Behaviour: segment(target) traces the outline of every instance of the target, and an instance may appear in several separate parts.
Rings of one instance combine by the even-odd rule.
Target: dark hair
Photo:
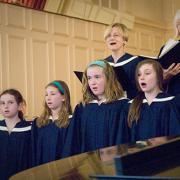
[[[19,91],[15,89],[6,89],[8,90],[4,90],[0,95],[0,97],[3,95],[8,94],[14,96],[15,99],[18,105],[19,105],[24,102],[26,101],[23,99],[23,97]],[[24,117],[23,113],[20,109],[18,112],[18,117],[21,119],[25,118]]]
[[[155,70],[158,84],[160,90],[163,91],[163,69],[159,62],[156,61],[151,59],[146,59],[146,60],[139,62],[136,68],[135,76],[136,80],[136,84],[139,91],[138,95],[134,98],[129,110],[128,117],[128,122],[129,126],[131,126],[133,121],[138,121],[140,115],[141,107],[144,96],[144,92],[141,91],[138,81],[138,76],[140,67],[145,64],[149,64],[152,65],[154,70]]]
[[[67,85],[64,81],[58,80],[56,80],[51,82],[44,88],[46,88],[50,86],[57,88],[62,95],[64,95],[64,99],[65,99],[63,102],[62,107],[59,113],[58,120],[55,122],[58,127],[67,127],[69,123],[69,115],[73,114],[72,113],[72,111],[70,99],[70,93],[69,89]],[[47,105],[45,101],[44,106],[44,110],[40,117],[37,119],[37,123],[38,127],[41,127],[46,125],[50,122],[49,120],[49,116],[52,115],[51,112],[50,108]]]

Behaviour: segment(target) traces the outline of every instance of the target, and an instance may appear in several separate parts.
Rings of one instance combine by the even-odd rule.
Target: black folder
[[[74,71],[75,74],[81,83],[82,83],[83,72],[79,71]]]
[[[160,51],[161,52],[157,57],[153,57],[142,55],[139,56],[144,59],[150,58],[148,59],[153,59],[159,61],[163,68],[167,69],[172,63],[180,63],[180,41],[173,41],[175,42],[171,41],[173,42],[172,45],[168,46],[170,47],[165,50],[167,51],[162,52],[162,48]]]

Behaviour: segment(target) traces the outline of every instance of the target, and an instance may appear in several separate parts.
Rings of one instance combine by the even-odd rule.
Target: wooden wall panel
[[[25,28],[25,9],[20,7],[13,8],[15,7],[13,6],[7,6],[5,7],[4,5],[5,10],[6,24],[6,25],[11,27],[11,26],[19,28]]]
[[[129,33],[129,37],[128,42],[127,44],[129,48],[138,49],[139,48],[138,45],[138,33],[134,31],[130,31]]]
[[[2,7],[3,7],[0,3],[0,26],[2,23],[2,18],[3,11]]]
[[[92,41],[100,42],[104,42],[104,33],[106,26],[101,24],[93,23],[92,22],[91,29],[91,35],[92,33],[91,38]]]
[[[53,15],[53,26],[52,24],[53,28],[53,34],[64,36],[70,36],[70,32],[69,21],[70,19],[68,17],[56,15]]]
[[[42,110],[42,103],[44,99],[44,88],[49,81],[49,70],[50,66],[48,55],[48,42],[35,39],[34,39],[32,44],[33,52],[33,77],[34,97],[31,98],[34,98],[34,107],[33,112],[39,114]]]
[[[8,52],[9,56],[8,63],[8,69],[7,73],[9,78],[8,81],[8,87],[11,87],[9,86],[19,89],[21,89],[22,92],[24,92],[23,95],[26,91],[26,54],[26,40],[24,37],[18,36],[8,35]]]
[[[88,26],[89,23],[85,21],[77,19],[74,19],[73,22],[73,31],[74,29],[73,33],[73,37],[76,38],[86,40],[88,40],[89,35],[88,30],[89,29]]]
[[[3,87],[2,82],[3,71],[2,73],[2,35],[0,32],[0,91]]]
[[[91,52],[92,50],[92,56],[91,60],[100,59],[102,59],[106,57],[106,53],[105,49],[96,48],[92,48]]]
[[[62,80],[68,83],[70,83],[70,71],[72,64],[71,66],[71,62],[69,58],[70,48],[68,44],[59,43],[55,43],[55,48],[54,46],[55,54],[54,52],[55,58],[55,64],[54,68],[55,78],[58,79]]]
[[[47,33],[48,31],[48,14],[43,12],[36,11],[32,11],[31,16],[31,30],[34,31],[42,32]]]
[[[150,34],[145,32],[141,32],[140,34],[139,32],[139,36],[140,44],[139,42],[140,48],[140,50],[144,51],[148,51],[152,49],[152,45],[151,38],[152,38]]]
[[[158,54],[159,52],[160,46],[161,48],[164,43],[165,43],[165,39],[162,35],[158,34],[156,35],[154,35],[154,43],[153,41],[154,47],[153,45],[154,49],[153,50],[154,54]]]
[[[88,63],[90,58],[89,57],[89,48],[86,47],[81,45],[82,46],[76,45],[72,48],[74,48],[74,52],[73,57],[74,55],[73,67],[73,71],[75,70],[84,71],[86,66],[87,66],[87,62]],[[79,101],[81,97],[81,91],[82,87],[80,83],[77,81],[79,81],[74,75],[75,80],[73,84],[74,92],[72,95],[72,100],[73,104]]]

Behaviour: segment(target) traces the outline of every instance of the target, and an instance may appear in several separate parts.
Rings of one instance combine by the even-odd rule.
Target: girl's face
[[[105,90],[106,78],[102,67],[98,66],[92,66],[87,69],[87,72],[88,84],[93,94],[98,97],[99,100],[105,99],[105,95],[104,94]]]
[[[106,42],[107,46],[109,50],[113,51],[117,51],[122,49],[124,47],[125,41],[123,38],[123,34],[122,30],[116,27],[113,27],[109,35],[108,37],[107,35]]]
[[[18,116],[18,112],[20,109],[21,108],[20,105],[18,105],[14,96],[9,94],[5,94],[1,96],[0,99],[0,106],[2,115],[6,118],[14,118]]]
[[[62,104],[64,100],[64,95],[61,94],[57,88],[52,86],[48,86],[46,89],[45,94],[45,101],[47,105],[50,109],[54,111],[57,110],[59,111],[61,108]]]
[[[139,69],[138,74],[138,82],[140,87],[143,92],[147,93],[154,92],[154,90],[159,90],[157,79],[157,76],[155,71],[152,65],[150,64],[146,64],[142,65]]]

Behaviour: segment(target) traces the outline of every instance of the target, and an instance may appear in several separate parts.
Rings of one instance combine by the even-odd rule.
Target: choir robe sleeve
[[[76,105],[73,115],[68,127],[67,128],[67,134],[65,140],[63,151],[63,157],[68,157],[77,154],[81,153],[81,123],[80,125],[81,118],[82,104],[77,104],[79,105]]]
[[[177,97],[176,97],[169,103],[172,103],[168,106],[171,106],[170,111],[169,129],[169,135],[172,136],[180,135],[180,96]]]
[[[119,102],[117,106],[120,109],[117,112],[117,117],[113,123],[112,126],[111,134],[110,143],[111,146],[115,145],[122,144],[130,142],[130,132],[127,121],[128,112],[128,108],[129,104],[127,99]]]
[[[33,120],[32,124],[31,135],[31,146],[32,156],[31,167],[37,166],[38,165],[37,162],[37,158],[36,160],[37,154],[37,144],[38,132],[38,128],[36,124],[36,120]]]
[[[180,111],[180,95],[177,95],[174,99],[174,103],[176,104],[177,110],[179,113]]]

